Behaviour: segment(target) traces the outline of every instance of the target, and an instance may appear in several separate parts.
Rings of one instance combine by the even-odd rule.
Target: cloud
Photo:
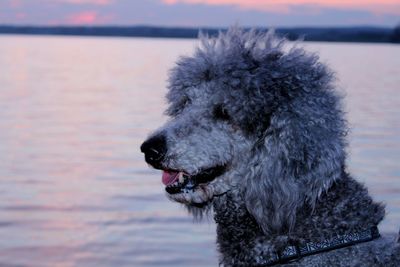
[[[15,14],[15,17],[20,20],[23,19],[25,19],[27,17],[26,13],[20,12],[19,12]]]
[[[374,14],[395,14],[400,15],[400,2],[397,0],[354,0],[350,1],[346,0],[272,0],[274,1],[268,0],[161,0],[164,4],[173,5],[181,3],[186,4],[200,4],[218,6],[218,5],[233,6],[243,9],[258,10],[285,13],[292,13],[295,6],[312,6],[315,8],[330,8],[359,10],[368,11]]]
[[[112,20],[112,16],[110,15],[104,16],[95,11],[82,11],[84,12],[80,12],[68,15],[66,18],[65,23],[73,25],[87,25],[102,24],[110,22]]]
[[[355,7],[356,4],[365,3],[370,6],[378,0],[354,0],[350,1],[340,0],[335,0],[333,6],[342,4],[341,8],[327,6],[333,0],[272,0],[268,1],[262,0],[248,0],[244,1],[232,0],[147,0],[141,1],[133,0],[5,0],[0,0],[0,24],[33,25],[75,25],[79,24],[108,25],[146,25],[212,27],[226,27],[235,23],[245,26],[283,27],[298,26],[356,26],[371,25],[392,27],[400,22],[399,15],[394,14],[399,8],[394,7],[392,13],[382,13],[394,0],[382,0],[382,4],[377,5],[373,12]],[[353,5],[354,8],[345,8],[344,5]],[[299,3],[307,4],[292,4],[292,2]]]
[[[112,3],[114,1],[110,0],[58,0],[58,2],[66,3],[71,4],[76,4],[81,5],[85,4],[98,5],[108,5]]]
[[[91,24],[95,23],[98,16],[98,15],[96,12],[92,11],[84,11],[86,12],[82,12],[74,14],[68,16],[67,21],[68,23],[73,24]]]
[[[9,4],[10,7],[14,8],[18,8],[22,6],[22,0],[9,0],[8,4]]]

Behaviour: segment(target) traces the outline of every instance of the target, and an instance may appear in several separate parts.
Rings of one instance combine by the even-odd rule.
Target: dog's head
[[[237,189],[243,193],[243,200],[249,211],[266,231],[278,230],[283,227],[282,222],[289,227],[293,224],[295,211],[307,200],[315,201],[319,194],[338,176],[344,161],[343,138],[345,123],[342,118],[338,98],[331,86],[332,75],[314,54],[307,54],[301,47],[286,48],[284,40],[277,37],[271,32],[265,33],[247,32],[234,28],[214,38],[202,37],[200,46],[192,57],[181,58],[170,74],[167,113],[171,119],[142,144],[141,149],[145,154],[146,161],[154,167],[163,171],[162,180],[170,199],[189,205],[202,206],[208,203],[215,197],[232,189]]]

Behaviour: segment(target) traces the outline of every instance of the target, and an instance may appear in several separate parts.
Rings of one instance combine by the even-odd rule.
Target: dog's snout
[[[164,157],[166,153],[167,147],[166,143],[166,139],[164,135],[160,134],[152,137],[144,142],[140,147],[141,151],[145,154],[145,158],[146,162],[154,166],[158,166],[160,164]]]

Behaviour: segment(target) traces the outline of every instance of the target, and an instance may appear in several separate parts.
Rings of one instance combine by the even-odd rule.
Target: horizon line
[[[155,28],[182,29],[214,29],[219,30],[224,29],[228,29],[233,26],[169,26],[146,24],[107,24],[101,25],[91,24],[82,24],[78,25],[64,24],[51,25],[41,24],[1,24],[0,22],[0,27],[30,27],[53,28],[59,27],[68,28],[91,28],[114,27],[125,28],[132,27]],[[390,29],[394,29],[400,26],[400,24],[392,26],[388,26],[368,24],[362,25],[349,24],[345,26],[332,25],[328,26],[327,25],[319,26],[315,25],[299,26],[251,26],[239,25],[240,28],[247,29],[278,29],[294,29],[317,28],[322,29],[335,28],[339,29],[352,28],[373,28]]]

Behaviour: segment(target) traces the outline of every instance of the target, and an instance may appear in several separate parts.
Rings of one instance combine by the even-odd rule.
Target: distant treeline
[[[66,35],[89,36],[107,36],[130,37],[147,37],[170,38],[196,38],[200,30],[210,35],[214,35],[227,29],[209,28],[189,28],[167,27],[137,26],[14,26],[4,25],[0,27],[0,34],[20,34],[43,35]],[[371,27],[340,27],[318,28],[309,27],[299,28],[277,28],[275,32],[291,40],[317,41],[340,42],[369,42],[382,43],[387,42],[400,43],[400,25],[395,28]],[[261,31],[265,31],[267,28],[257,28]]]

